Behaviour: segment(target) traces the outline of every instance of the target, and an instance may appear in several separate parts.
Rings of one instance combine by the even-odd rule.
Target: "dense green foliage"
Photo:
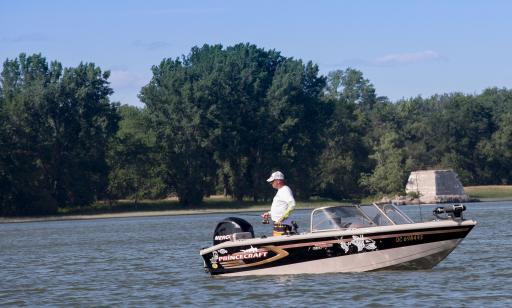
[[[116,132],[118,119],[117,106],[109,103],[108,97],[112,92],[107,83],[108,72],[103,72],[93,64],[81,64],[75,68],[63,69],[60,63],[54,62],[48,65],[45,59],[39,55],[28,56],[21,54],[16,60],[5,60],[1,76],[0,109],[1,118],[0,131],[1,164],[0,169],[1,181],[0,210],[1,215],[20,214],[41,214],[55,212],[57,208],[75,205],[85,206],[102,197],[106,187],[109,169],[105,158],[107,145],[111,136]]]
[[[239,200],[246,196],[256,199],[267,197],[270,191],[263,180],[273,168],[286,170],[299,196],[309,197],[312,187],[311,177],[321,148],[320,139],[326,114],[322,94],[324,87],[324,78],[318,75],[318,67],[310,63],[305,64],[301,61],[283,57],[275,51],[266,51],[249,44],[241,44],[223,49],[221,45],[193,48],[189,56],[179,59],[166,59],[158,66],[153,67],[153,78],[141,92],[141,100],[145,103],[156,136],[158,151],[165,166],[165,181],[169,187],[173,187],[182,204],[196,204],[206,195],[214,193],[216,185]]]
[[[227,48],[217,45],[194,47],[188,55],[174,59],[168,58],[152,68],[152,80],[141,89],[140,98],[146,107],[138,108],[110,103],[108,97],[113,92],[108,83],[108,75],[93,64],[81,64],[74,68],[64,68],[57,62],[48,63],[41,55],[20,55],[17,59],[4,61],[0,85],[0,215],[28,215],[52,213],[59,208],[89,205],[96,200],[153,199],[176,195],[182,205],[198,205],[204,196],[223,193],[237,199],[269,200],[273,192],[265,180],[273,170],[282,170],[299,199],[319,195],[336,199],[355,198],[368,194],[402,192],[410,170],[448,168],[455,169],[464,185],[511,184],[512,177],[512,90],[491,88],[478,95],[446,94],[423,98],[419,97],[392,102],[376,95],[376,90],[360,71],[349,69],[331,72],[326,76],[320,75],[316,65],[285,57],[275,50],[265,50],[249,44],[239,44]]]
[[[111,168],[109,175],[108,192],[107,196],[110,201],[125,198],[133,199],[136,203],[139,199],[155,199],[165,197],[169,191],[162,180],[158,153],[156,151],[156,139],[149,126],[149,120],[146,112],[133,106],[123,105],[119,110],[121,119],[117,133],[111,141],[108,148],[107,160]]]

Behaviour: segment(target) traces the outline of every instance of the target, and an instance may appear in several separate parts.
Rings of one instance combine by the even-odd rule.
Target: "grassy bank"
[[[61,209],[56,215],[43,217],[32,217],[4,218],[0,217],[0,222],[17,222],[84,219],[150,216],[179,215],[231,212],[260,211],[263,212],[269,210],[272,201],[264,202],[255,202],[247,200],[241,201],[234,200],[221,196],[214,196],[209,198],[205,198],[203,204],[186,207],[179,205],[178,200],[144,200],[137,202],[130,200],[122,200],[110,203],[108,202],[97,202],[93,206],[81,208],[80,207]],[[477,198],[484,201],[512,200],[512,185],[495,185],[493,186],[471,186],[465,187],[465,192],[472,198]],[[297,209],[307,209],[340,204],[341,202],[324,199],[312,199],[308,201],[299,201],[297,204]],[[369,203],[381,198],[374,196],[362,200],[363,203]]]
[[[201,205],[186,207],[180,206],[177,200],[145,200],[137,202],[125,200],[117,201],[113,203],[101,202],[97,202],[93,206],[84,208],[71,208],[60,210],[58,215],[33,217],[0,217],[0,223],[10,223],[65,220],[79,220],[116,218],[163,216],[190,215],[199,214],[222,213],[230,213],[254,211],[262,213],[269,210],[270,206],[270,202],[235,201],[228,198],[220,197],[214,197],[210,198],[206,198]],[[339,202],[323,199],[314,199],[307,201],[297,203],[297,209],[307,209],[340,204]]]
[[[209,210],[219,212],[225,211],[252,210],[265,210],[270,208],[270,202],[236,201],[226,197],[214,196],[215,197],[205,198],[202,204],[185,207],[181,206],[177,200],[144,200],[136,202],[132,200],[122,200],[111,203],[105,202],[97,202],[93,206],[81,208],[79,207],[58,210],[60,215],[80,215],[103,214],[113,213],[136,212],[159,211],[184,211],[184,212]],[[306,201],[301,201],[297,202],[297,209],[313,208],[338,204],[340,203],[326,199],[313,199]]]
[[[512,185],[490,185],[486,186],[471,186],[463,187],[467,195],[472,198],[477,198],[483,201],[488,200],[512,200]]]
[[[472,199],[477,199],[484,202],[487,201],[512,201],[512,185],[484,185],[480,186],[468,186],[464,187],[465,193]],[[361,203],[370,203],[380,201],[384,196],[391,199],[395,198],[397,194],[393,194],[389,195],[377,194],[379,195],[367,196],[362,199]]]

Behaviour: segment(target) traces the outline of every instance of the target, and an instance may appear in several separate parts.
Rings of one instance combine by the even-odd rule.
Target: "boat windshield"
[[[395,205],[391,204],[384,204],[382,205],[375,205],[383,211],[387,217],[388,217],[396,224],[405,224],[414,223],[414,221],[410,218],[397,207]]]
[[[401,224],[413,223],[413,221],[392,204],[380,205],[373,204],[371,205],[359,205],[326,207],[313,210],[311,217],[311,232],[330,230],[338,230],[378,226],[383,226]]]

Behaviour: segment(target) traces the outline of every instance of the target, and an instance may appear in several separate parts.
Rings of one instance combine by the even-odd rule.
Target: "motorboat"
[[[279,236],[265,236],[255,237],[252,225],[243,219],[236,217],[229,217],[218,223],[214,231],[213,246],[200,250],[205,270],[212,275],[233,276],[260,275],[310,274],[341,272],[359,272],[381,270],[404,270],[431,269],[448,256],[476,225],[476,221],[463,218],[464,205],[460,204],[436,207],[433,212],[434,220],[423,222],[415,222],[394,204],[370,204],[368,205],[344,205],[319,208],[312,210],[310,217],[310,230],[301,234],[294,232]]]

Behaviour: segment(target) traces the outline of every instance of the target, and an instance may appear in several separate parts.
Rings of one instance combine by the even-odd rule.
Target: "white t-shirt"
[[[292,191],[289,187],[285,185],[285,186],[279,188],[273,200],[270,212],[271,218],[274,222],[278,221],[288,210],[293,210],[295,206],[295,202]],[[288,217],[281,223],[290,225],[292,220]]]

